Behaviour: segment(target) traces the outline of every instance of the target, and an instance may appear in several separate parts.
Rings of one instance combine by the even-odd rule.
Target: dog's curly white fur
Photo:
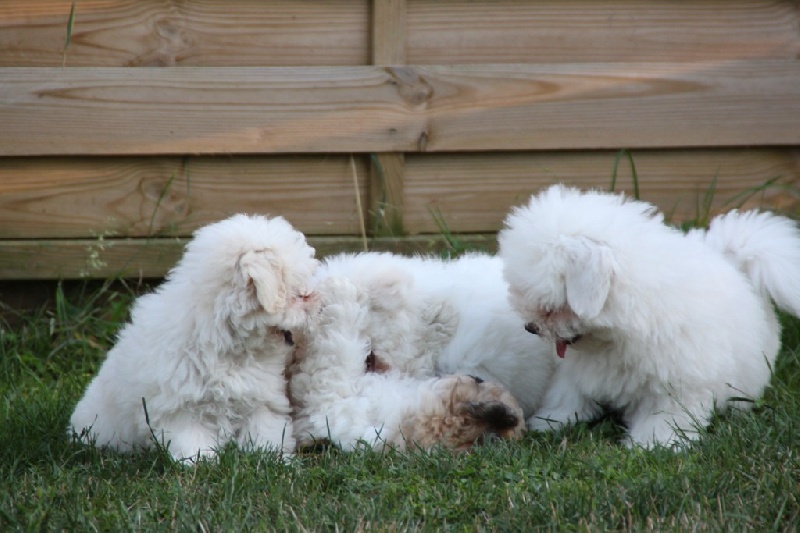
[[[485,254],[471,253],[452,260],[420,256],[411,257],[387,253],[370,252],[357,254],[342,254],[325,258],[315,277],[321,279],[332,276],[345,276],[363,288],[369,296],[371,311],[365,333],[375,354],[388,365],[418,377],[454,374],[472,375],[501,384],[514,395],[528,417],[539,407],[554,367],[549,344],[528,334],[519,327],[519,318],[508,301],[508,287],[503,277],[501,259]]]
[[[284,331],[304,326],[315,301],[309,294],[309,282],[318,263],[303,236],[282,218],[237,215],[199,229],[187,246],[183,257],[156,292],[139,297],[132,308],[131,322],[122,329],[115,344],[72,415],[70,430],[86,441],[124,451],[153,445],[153,437],[167,446],[171,455],[180,460],[214,456],[218,447],[232,441],[246,448],[271,448],[290,454],[295,446],[284,369],[293,349]]]
[[[499,385],[468,376],[448,376],[440,378],[419,378],[396,369],[389,369],[384,372],[369,372],[366,362],[372,350],[369,338],[364,335],[370,324],[372,295],[345,278],[325,279],[317,288],[322,304],[320,315],[305,334],[306,345],[298,351],[290,372],[290,393],[295,409],[295,432],[300,446],[328,439],[348,452],[363,444],[379,448],[387,446],[402,449],[413,447],[427,449],[438,446],[460,451],[468,449],[488,434],[509,438],[518,438],[524,430],[524,415],[513,397]]]
[[[764,213],[730,213],[713,220],[708,231],[694,231],[687,235],[665,225],[652,205],[608,193],[580,191],[556,185],[531,198],[528,204],[511,212],[499,237],[499,252],[505,263],[504,273],[510,285],[510,298],[529,330],[554,344],[561,359],[540,411],[527,422],[530,428],[542,430],[596,417],[604,405],[620,410],[628,429],[628,443],[646,446],[678,444],[698,437],[698,429],[707,425],[715,408],[723,409],[732,404],[746,409],[750,404],[736,399],[759,397],[769,382],[773,363],[780,348],[780,326],[770,300],[796,315],[800,314],[800,233],[792,220]]]

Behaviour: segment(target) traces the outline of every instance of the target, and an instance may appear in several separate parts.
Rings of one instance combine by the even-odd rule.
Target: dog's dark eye
[[[539,331],[535,324],[531,322],[526,324],[525,325],[525,330],[530,333],[535,335],[539,335]]]
[[[285,343],[289,346],[293,346],[294,344],[293,337],[291,331],[287,330],[282,330],[282,335],[283,333]]]
[[[479,384],[484,383],[484,380],[481,378],[476,376],[470,375],[470,376],[475,382]]]

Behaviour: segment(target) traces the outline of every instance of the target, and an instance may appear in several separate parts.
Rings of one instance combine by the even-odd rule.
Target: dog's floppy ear
[[[579,235],[561,238],[561,244],[566,255],[565,281],[567,302],[575,314],[581,319],[589,319],[598,315],[604,306],[609,293],[614,272],[614,263],[611,251],[607,246]]]
[[[260,250],[258,251],[248,251],[241,256],[239,264],[246,283],[251,284],[255,287],[257,299],[267,313],[273,314],[285,307],[286,297],[286,288],[283,278],[283,269],[280,261],[271,250]]]

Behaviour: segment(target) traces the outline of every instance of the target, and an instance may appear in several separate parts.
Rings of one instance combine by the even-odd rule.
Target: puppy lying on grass
[[[348,279],[332,277],[323,281],[317,288],[321,304],[320,316],[310,323],[305,335],[305,346],[299,348],[290,372],[290,394],[294,407],[294,427],[299,446],[310,445],[321,440],[328,440],[345,450],[353,450],[364,444],[377,448],[390,447],[401,449],[416,447],[426,449],[438,446],[459,451],[466,450],[489,435],[509,439],[519,438],[524,430],[524,414],[515,399],[502,386],[466,375],[454,375],[437,378],[421,378],[386,366],[371,350],[370,341],[364,334],[370,319],[369,295]]]
[[[357,254],[341,254],[325,258],[315,275],[315,279],[337,276],[348,278],[366,291],[370,304],[370,314],[363,332],[377,357],[391,366],[418,377],[432,377],[437,375],[464,374],[499,383],[515,397],[527,416],[532,416],[540,405],[554,368],[551,344],[530,335],[519,327],[519,318],[509,302],[507,284],[503,277],[503,263],[498,257],[477,253],[467,254],[455,259],[419,256],[411,257],[387,253],[370,252]]]
[[[310,310],[315,310],[315,299],[309,293],[309,282],[318,262],[303,235],[282,218],[238,215],[198,230],[182,258],[156,292],[140,297],[133,306],[131,322],[121,329],[117,341],[72,414],[69,430],[83,441],[124,451],[163,443],[176,460],[213,457],[217,448],[232,441],[245,448],[271,448],[290,455],[295,447],[284,370],[293,350],[290,331],[305,325]]]

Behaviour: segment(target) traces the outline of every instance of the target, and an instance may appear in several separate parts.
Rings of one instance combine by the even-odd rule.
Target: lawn
[[[330,448],[304,452],[286,465],[271,454],[243,453],[232,447],[222,451],[219,462],[184,466],[173,463],[165,453],[156,451],[127,456],[74,444],[65,431],[71,411],[127,315],[133,292],[90,285],[82,291],[55,290],[55,305],[12,316],[1,325],[0,388],[2,395],[0,430],[0,530],[313,530],[621,530],[796,530],[800,524],[800,321],[784,317],[784,348],[778,359],[770,390],[751,412],[720,415],[698,444],[683,452],[629,450],[617,444],[622,431],[610,418],[594,425],[582,425],[554,434],[528,434],[521,442],[488,442],[469,454],[376,452],[368,449],[349,455]]]

